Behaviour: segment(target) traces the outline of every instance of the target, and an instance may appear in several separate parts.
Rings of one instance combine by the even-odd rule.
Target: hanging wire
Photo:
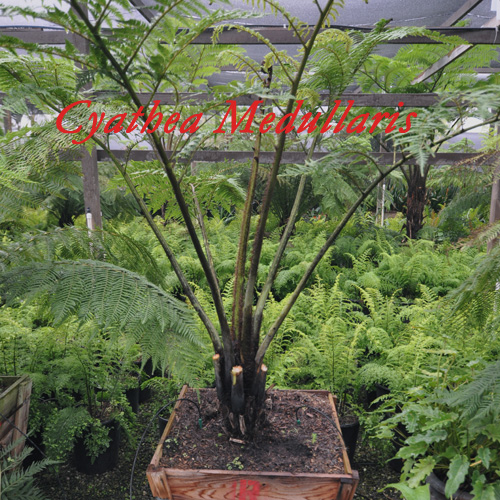
[[[301,405],[297,407],[296,406],[295,414],[296,420],[298,425],[302,424],[301,423],[298,413],[301,409],[306,408],[316,412],[321,415],[331,423],[337,434],[341,437],[341,432],[338,428],[336,422],[328,415],[324,412],[314,407],[307,405]]]

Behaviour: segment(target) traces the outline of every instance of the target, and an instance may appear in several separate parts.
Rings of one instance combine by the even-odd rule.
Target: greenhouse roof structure
[[[391,20],[389,26],[419,26],[438,29],[447,34],[458,34],[472,43],[500,44],[496,28],[500,22],[500,2],[496,0],[371,0],[367,3],[363,0],[346,0],[344,8],[340,9],[334,25],[343,29],[354,28],[365,30],[373,28],[377,22],[383,19]],[[46,22],[15,16],[14,18],[0,17],[0,34],[16,34],[27,41],[51,43],[63,43],[65,35],[62,29]],[[243,0],[232,0],[227,3],[219,3],[205,0],[210,9],[238,9],[244,11],[253,11],[259,17],[234,19],[235,23],[277,29],[281,28],[286,33],[286,19],[267,10],[263,12],[256,2],[247,2]],[[314,24],[317,14],[317,10],[313,3],[295,0],[285,0],[280,3],[294,16],[309,24]],[[247,54],[255,60],[261,61],[266,52],[266,48],[258,44],[247,45],[237,33],[228,39],[246,48]],[[130,0],[137,9],[135,17],[150,19],[154,16],[155,0]],[[235,72],[228,69],[210,79],[210,84],[222,84],[235,79]],[[382,45],[376,52],[388,57],[393,56],[402,45],[398,44]],[[274,32],[278,39],[272,40],[280,50],[285,48],[293,54],[299,46],[290,41],[285,44],[279,44],[279,32]],[[41,0],[6,0],[7,5],[33,5]],[[490,73],[500,69],[500,63],[494,62],[491,68],[478,68],[478,73]],[[457,28],[450,28],[457,23],[466,19],[466,28],[457,32]]]
[[[405,26],[422,26],[450,35],[458,34],[472,45],[459,46],[419,76],[416,80],[423,81],[456,60],[465,52],[476,44],[487,44],[500,45],[498,26],[500,22],[500,0],[389,0],[346,0],[344,7],[340,9],[333,28],[370,30],[382,19],[390,20],[388,27]],[[207,8],[252,11],[257,17],[234,18],[234,23],[248,25],[261,30],[280,50],[285,50],[294,55],[299,47],[293,34],[287,27],[286,19],[267,10],[263,11],[260,3],[242,0],[232,0],[222,3],[205,0]],[[71,35],[62,28],[39,19],[34,20],[20,16],[8,17],[0,17],[0,35],[13,35],[25,41],[52,44],[63,44]],[[245,48],[247,55],[259,63],[269,50],[241,31],[231,30],[222,34],[218,43],[233,43]],[[294,16],[312,25],[317,18],[317,9],[314,3],[295,0],[284,0],[280,3]],[[355,84],[348,87],[346,91],[357,94],[356,105],[395,106],[400,98],[396,95],[386,94],[363,95]],[[213,86],[244,79],[244,74],[227,65],[219,72],[208,78],[209,85]],[[376,53],[388,57],[394,56],[399,49],[408,43],[429,43],[424,38],[408,37],[399,43],[383,44],[376,49]],[[129,0],[136,9],[135,18],[151,20],[155,14],[155,0]],[[414,94],[407,97],[407,105],[420,106],[432,105],[437,97],[430,94]],[[56,0],[5,0],[3,4],[20,6],[62,5]],[[487,67],[477,67],[478,78],[484,78],[489,74],[500,71],[500,63],[496,59]],[[200,37],[200,43],[211,43],[212,32],[208,32],[205,37]],[[474,132],[466,136],[479,145],[479,134]]]

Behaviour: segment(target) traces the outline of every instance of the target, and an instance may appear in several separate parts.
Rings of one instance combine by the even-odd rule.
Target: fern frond
[[[195,356],[204,345],[197,324],[190,309],[186,305],[140,275],[111,264],[91,260],[69,261],[62,260],[34,262],[2,273],[0,277],[0,287],[3,295],[10,303],[19,298],[30,300],[40,295],[44,297],[54,317],[55,322],[60,323],[75,314],[82,322],[94,320],[104,327],[115,327],[142,345],[145,352],[153,357],[156,362],[165,363],[165,358],[177,364],[188,360],[175,357],[181,347],[188,345]],[[176,370],[175,365],[169,369]]]

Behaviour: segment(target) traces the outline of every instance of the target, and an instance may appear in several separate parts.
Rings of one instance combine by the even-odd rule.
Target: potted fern
[[[83,396],[82,401],[65,406],[56,408],[47,419],[43,435],[43,441],[48,456],[60,460],[68,457],[73,452],[76,469],[88,474],[99,474],[113,469],[118,464],[118,455],[122,433],[128,434],[134,419],[130,405],[120,388],[112,387],[105,387],[101,386],[97,389],[89,387]]]
[[[386,435],[387,430],[402,423],[412,435],[405,442],[403,447],[398,451],[397,456],[405,460],[401,482],[390,486],[399,489],[407,499],[438,500],[446,498],[462,500],[489,498],[497,498],[500,494],[500,474],[497,466],[500,453],[497,422],[500,414],[498,399],[500,388],[500,361],[490,363],[466,382],[453,389],[441,389],[423,397],[416,391],[412,400],[404,405],[401,413],[394,416],[382,423],[380,436]],[[425,479],[428,485],[421,485]]]
[[[3,155],[23,160],[34,171],[54,160],[54,146],[76,154],[83,143],[101,148],[119,173],[122,183],[133,196],[173,272],[179,291],[176,298],[159,273],[143,274],[138,262],[127,262],[127,268],[114,261],[113,245],[106,253],[106,231],[91,236],[92,246],[84,259],[70,260],[60,253],[51,260],[22,261],[22,254],[8,257],[7,271],[2,274],[2,293],[9,301],[43,292],[57,320],[72,315],[114,325],[143,344],[144,349],[173,370],[184,368],[184,376],[194,378],[189,369],[190,355],[207,350],[197,334],[202,328],[212,348],[217,401],[215,413],[223,419],[230,439],[244,440],[260,434],[266,414],[266,353],[315,270],[355,212],[383,179],[416,155],[422,161],[447,140],[466,131],[462,120],[468,109],[478,109],[484,120],[471,128],[498,121],[500,98],[494,85],[449,101],[459,102],[459,110],[441,103],[404,138],[393,137],[396,145],[404,152],[401,159],[387,168],[339,143],[324,161],[312,161],[335,112],[340,106],[336,101],[378,44],[411,34],[430,37],[440,42],[443,38],[422,28],[387,29],[383,20],[369,33],[346,33],[335,29],[325,30],[343,1],[328,0],[322,7],[317,1],[318,19],[313,28],[299,21],[274,1],[264,2],[286,19],[302,50],[296,60],[246,25],[231,25],[230,19],[248,17],[249,13],[209,9],[198,1],[157,2],[153,22],[127,21],[123,1],[70,0],[71,11],[48,7],[43,12],[0,5],[3,15],[19,14],[46,19],[88,42],[91,50],[82,55],[70,40],[63,49],[26,43],[4,36],[0,43],[8,49],[29,51],[27,56],[14,56],[8,51],[0,55],[1,82],[12,106],[28,98],[49,116],[58,115],[58,124],[72,135],[59,133],[52,119],[39,126],[39,134],[25,134],[20,141],[7,134]],[[254,107],[255,131],[244,144],[252,152],[249,180],[242,207],[237,205],[238,245],[230,293],[223,293],[206,228],[206,211],[220,208],[214,194],[241,195],[229,178],[219,175],[206,175],[189,165],[194,153],[214,137],[214,122],[221,123],[215,147],[226,147],[239,126],[222,125],[223,116],[229,117],[227,98],[234,100],[245,94],[255,95],[261,103]],[[357,174],[342,216],[302,271],[294,289],[281,304],[265,332],[261,330],[283,256],[292,237],[309,170],[327,171],[332,168],[346,187],[354,170]],[[301,147],[307,152],[307,167],[297,166],[299,178],[294,204],[266,273],[260,274],[272,198],[285,164],[284,151]],[[202,34],[212,29],[215,42],[225,29],[237,29],[265,44],[270,51],[260,66],[236,47],[213,46],[208,49],[195,43]],[[217,72],[222,61],[234,63],[249,74],[246,83],[233,83],[210,93],[213,101],[202,104],[181,94],[206,89],[207,76]],[[192,270],[182,263],[183,248],[171,246],[171,226],[159,224],[151,214],[162,207],[169,212],[167,219],[182,221],[184,233],[196,256]],[[172,479],[156,461],[148,474],[156,497],[169,498],[181,474]],[[273,153],[257,218],[252,218],[261,156],[267,146]],[[317,126],[305,137],[296,134],[292,125],[300,95],[311,119],[318,112]],[[154,97],[156,92],[171,92],[170,119],[184,123],[174,134],[160,116],[154,127],[148,117],[162,109],[162,102]],[[335,477],[335,488],[342,489],[343,498],[351,497],[357,480],[346,458],[342,467],[344,475]],[[145,133],[143,137],[129,137],[115,119],[134,112]],[[282,110],[274,135],[265,135],[259,109],[270,111],[271,105]],[[129,158],[140,139],[145,139],[154,152],[148,166]],[[316,491],[314,498],[331,498],[332,483],[316,478],[313,484],[304,480],[302,486]],[[92,109],[71,104],[88,100],[82,85],[90,80],[105,93],[92,97]],[[110,148],[109,130],[128,141],[125,156],[119,156]],[[97,130],[88,117],[109,116],[106,132]],[[230,471],[220,495],[232,491],[234,478],[248,473]],[[335,421],[335,409],[324,393],[327,417]],[[271,481],[267,488],[290,491],[281,481]],[[203,287],[196,288],[187,276],[191,270]],[[255,474],[255,492],[263,484]],[[32,53],[44,55],[42,66]],[[238,113],[236,100],[232,109],[235,120]],[[210,472],[202,480],[210,484]],[[242,119],[240,130],[248,124]],[[53,85],[55,73],[59,84]],[[360,158],[366,166],[359,168]]]
[[[55,400],[45,424],[43,439],[47,454],[51,458],[61,460],[73,453],[77,470],[90,474],[103,473],[115,467],[118,461],[118,453],[122,434],[128,435],[134,420],[131,406],[126,395],[128,375],[131,364],[123,363],[123,348],[110,340],[106,334],[96,329],[94,324],[94,328],[79,329],[73,339],[67,337],[64,352],[58,353],[60,357],[47,364],[49,371],[56,372],[66,385],[57,387]],[[37,377],[39,383],[44,384],[44,379],[41,375]],[[61,398],[61,393],[66,394],[70,388],[72,393]],[[138,378],[132,378],[138,388]]]

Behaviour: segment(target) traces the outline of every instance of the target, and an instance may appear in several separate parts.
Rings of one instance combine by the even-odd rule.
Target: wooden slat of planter
[[[341,442],[342,448],[342,452],[344,463],[345,469],[344,469],[347,474],[351,474],[352,470],[348,456],[346,448],[342,435],[341,428],[336,409],[335,405],[336,401],[331,393],[328,393],[328,397],[331,405],[334,417],[334,421],[335,421],[338,432],[338,436]]]
[[[21,386],[29,379],[27,375],[20,376],[22,377],[4,376],[0,376],[0,382],[4,385],[8,386],[0,395],[0,413],[6,418],[13,421],[17,425],[15,418],[16,411],[21,403],[18,403],[18,393]],[[0,427],[0,440],[4,443],[11,442],[11,439],[5,440],[5,436],[11,432],[13,428],[7,421],[3,421],[2,417],[0,417],[1,426]]]
[[[9,412],[16,408],[17,398],[17,390],[19,386],[26,377],[27,376],[20,377],[4,376],[0,376],[0,384],[7,386],[4,391],[0,395],[0,412],[8,417]]]
[[[163,449],[163,444],[175,422],[175,412],[180,402],[178,402],[171,415],[152,460],[147,470],[147,477],[153,494],[157,499],[180,500],[318,500],[352,500],[359,478],[356,471],[344,474],[293,473],[281,472],[208,470],[186,470],[167,468],[159,465]],[[299,392],[320,394],[328,397],[333,409],[334,420],[340,429],[334,403],[334,397],[327,391],[304,390]],[[345,469],[351,470],[345,450],[345,446],[342,440]],[[184,397],[188,386],[184,386],[178,398]]]
[[[163,433],[160,439],[160,441],[156,449],[155,453],[151,462],[152,465],[158,466],[160,460],[162,456],[163,444],[171,429],[174,423],[176,411],[179,407],[182,401],[177,401],[173,409]],[[187,384],[182,387],[178,400],[184,398],[188,388]]]
[[[346,479],[342,478],[340,482],[341,486],[338,496],[336,500],[352,500],[354,496],[358,482],[359,482],[359,476],[358,472],[354,470],[350,476]]]
[[[0,417],[0,445],[8,446],[13,442],[22,438],[27,431],[31,390],[32,382],[26,374],[18,377],[4,376],[0,376],[2,383],[9,386],[0,395],[0,411],[4,418]],[[24,439],[11,452],[13,456],[17,455],[24,449]]]
[[[163,468],[156,469],[162,456],[163,448],[163,444],[169,433],[175,421],[175,417],[176,411],[179,407],[182,401],[177,401],[173,409],[156,450],[147,472],[148,481],[153,495],[159,498],[173,499],[171,491],[168,482],[167,476]],[[178,399],[183,399],[189,387],[185,384],[182,388]]]
[[[341,482],[333,483],[331,476],[318,474],[300,475],[300,479],[293,474],[281,473],[244,472],[240,471],[232,473],[225,471],[193,470],[165,469],[170,490],[183,493],[174,495],[173,500],[202,500],[251,498],[257,500],[316,500],[322,498],[338,498]],[[247,497],[242,493],[247,491]]]
[[[146,472],[151,491],[155,498],[162,499],[173,500],[173,497],[168,481],[166,469],[162,468],[157,468],[150,463]]]
[[[255,471],[192,470],[186,470],[163,468],[155,469],[150,465],[147,472],[153,495],[159,499],[178,500],[211,500],[216,498],[239,499],[242,480],[247,482],[243,485],[251,499],[254,482],[259,482],[259,489],[258,500],[314,500],[328,498],[339,500],[351,500],[358,482],[358,476],[356,471],[351,475],[334,475],[338,482],[334,482],[331,474],[316,474],[312,473],[296,474],[281,472],[268,473]],[[177,493],[181,490],[182,494]],[[176,494],[172,495],[173,490]]]
[[[30,402],[31,391],[32,387],[32,381],[26,375],[22,377],[21,383],[19,386],[17,402],[19,409],[16,413],[14,422],[17,428],[14,428],[13,433],[12,442],[22,439],[18,445],[13,449],[12,454],[17,457],[23,450],[25,443],[24,434],[27,433]]]

